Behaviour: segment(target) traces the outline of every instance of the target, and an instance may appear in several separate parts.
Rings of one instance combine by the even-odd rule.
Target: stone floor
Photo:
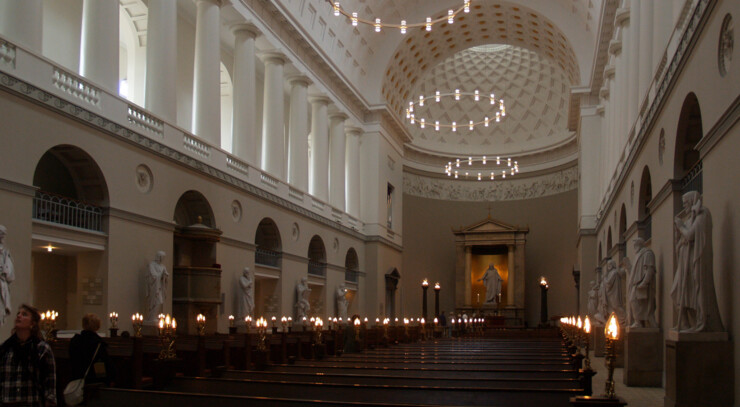
[[[623,384],[623,368],[616,368],[614,372],[615,388],[616,394],[627,402],[629,407],[663,407],[665,392],[663,388],[635,387],[629,387]],[[604,393],[604,386],[607,375],[607,370],[605,366],[605,361],[603,357],[593,357],[593,352],[591,352],[591,356],[592,368],[598,373],[593,379],[593,387],[594,395],[599,395]]]

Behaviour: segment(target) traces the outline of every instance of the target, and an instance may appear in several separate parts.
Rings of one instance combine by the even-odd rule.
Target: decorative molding
[[[174,232],[176,224],[168,222],[120,209],[111,207],[112,208],[107,208],[108,214],[111,217],[138,223],[157,228],[163,229],[167,231]]]
[[[0,40],[0,64],[6,65],[15,70],[16,64],[16,49],[15,45],[1,39]]]
[[[220,243],[228,245],[233,247],[245,249],[250,251],[254,253],[256,250],[256,244],[235,239],[227,237],[221,236]]]
[[[0,178],[0,190],[4,190],[6,191],[28,196],[30,197],[34,197],[38,188],[33,186],[30,186],[6,179]]]
[[[146,136],[124,127],[96,113],[83,108],[0,71],[0,89],[5,90],[23,97],[32,102],[103,132],[133,144],[142,149],[170,160],[189,169],[230,185],[250,195],[264,200],[360,240],[367,241],[367,236],[355,230],[339,224],[333,220],[326,218],[264,190],[209,165],[204,162],[180,152]]]
[[[734,126],[740,121],[740,96],[738,96],[729,107],[717,121],[715,124],[704,136],[697,144],[696,149],[699,150],[702,160],[706,156],[729,131]]]
[[[525,178],[503,181],[467,181],[431,178],[404,172],[404,193],[414,196],[433,199],[439,199],[455,201],[505,201],[529,199],[552,195],[578,189],[578,167],[575,166],[553,173],[537,177]]]

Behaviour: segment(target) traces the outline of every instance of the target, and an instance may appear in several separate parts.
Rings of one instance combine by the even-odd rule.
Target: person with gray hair
[[[2,314],[0,317],[0,326],[4,325],[7,316],[11,314],[12,310],[11,299],[9,289],[9,285],[15,280],[14,268],[11,255],[5,241],[7,234],[7,230],[4,225],[0,225],[0,301],[3,306]]]
[[[636,255],[634,264],[631,269],[628,281],[628,300],[630,312],[628,324],[630,328],[651,327],[658,327],[655,316],[656,304],[656,279],[655,256],[652,250],[646,246],[644,239],[640,238],[636,238],[633,242]]]

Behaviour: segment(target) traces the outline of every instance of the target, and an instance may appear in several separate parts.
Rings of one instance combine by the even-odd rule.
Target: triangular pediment
[[[523,228],[498,220],[494,219],[489,216],[485,219],[468,226],[453,231],[456,234],[492,233],[528,232],[528,228]]]

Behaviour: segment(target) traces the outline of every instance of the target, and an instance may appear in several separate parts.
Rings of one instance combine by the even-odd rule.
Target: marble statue
[[[588,307],[587,311],[590,318],[595,319],[595,316],[598,310],[598,282],[596,278],[590,282],[590,288],[588,292]]]
[[[307,281],[307,277],[302,277],[300,281],[296,287],[296,302],[295,306],[296,312],[296,321],[302,321],[303,317],[308,317],[308,313],[310,309],[309,297],[311,290],[308,285]]]
[[[611,259],[607,261],[607,269],[602,283],[605,287],[607,311],[606,317],[613,312],[615,313],[620,324],[624,326],[626,322],[626,315],[624,303],[624,292],[623,285],[624,269],[618,268],[615,261]]]
[[[347,320],[348,307],[347,290],[346,285],[342,284],[337,288],[336,293],[337,317],[343,320]]]
[[[710,212],[707,208],[702,206],[702,196],[696,191],[689,191],[682,196],[683,210],[675,216],[674,221],[676,268],[671,294],[678,316],[674,329],[684,332],[700,332],[704,331],[713,332],[724,330],[720,317],[715,291],[713,274],[712,231],[712,221]]]
[[[656,279],[655,256],[652,250],[645,246],[645,241],[641,238],[636,238],[633,242],[636,255],[634,265],[632,266],[628,281],[629,326],[633,328],[646,327],[653,328],[658,326],[655,316],[656,306]]]
[[[604,278],[605,272],[602,268],[598,267],[595,269],[596,274],[596,278],[597,300],[596,311],[594,315],[594,322],[598,325],[604,326],[609,315],[607,310],[606,287],[604,283]]]
[[[499,274],[497,269],[492,265],[494,264],[489,264],[489,268],[485,271],[484,275],[477,281],[482,281],[486,287],[486,297],[485,304],[498,304],[500,301],[500,295],[502,287],[502,279]]]
[[[237,290],[238,294],[238,308],[237,313],[240,319],[253,314],[254,306],[254,279],[250,271],[249,267],[244,267],[242,276],[239,277],[238,283],[239,289]]]
[[[147,302],[148,310],[147,320],[152,321],[156,321],[159,314],[163,312],[163,307],[166,296],[167,285],[169,274],[163,262],[165,255],[165,251],[158,251],[155,255],[155,259],[149,264],[147,276]]]
[[[7,230],[4,225],[0,225],[0,302],[2,303],[3,307],[2,315],[0,317],[0,326],[2,326],[5,322],[6,317],[11,314],[12,310],[11,299],[9,289],[9,285],[15,280],[14,268],[11,255],[5,241]]]

